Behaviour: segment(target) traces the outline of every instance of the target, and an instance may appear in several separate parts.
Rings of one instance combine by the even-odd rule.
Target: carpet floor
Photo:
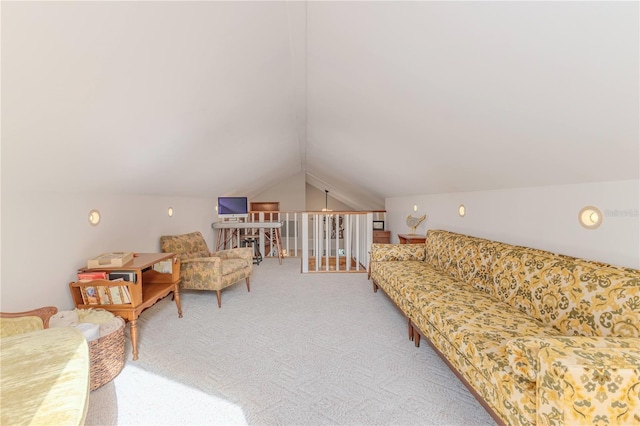
[[[132,361],[130,341],[127,333],[127,361],[123,370],[113,381],[91,393],[86,425],[190,425],[203,424],[234,425],[239,424],[262,425],[494,425],[494,421],[426,343],[417,348],[407,338],[405,319],[384,293],[374,293],[365,274],[300,274],[300,259],[286,258],[280,266],[275,258],[254,267],[250,294],[243,282],[222,291],[222,309],[217,308],[215,292],[183,291],[181,297],[184,318],[178,319],[175,304],[169,296],[144,312],[139,319],[139,360]]]

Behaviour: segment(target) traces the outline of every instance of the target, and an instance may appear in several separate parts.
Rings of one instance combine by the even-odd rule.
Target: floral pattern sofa
[[[375,292],[381,287],[408,319],[409,337],[418,342],[423,335],[499,423],[518,425],[640,424],[640,271],[439,230],[429,230],[425,244],[415,245],[372,244],[370,272]]]

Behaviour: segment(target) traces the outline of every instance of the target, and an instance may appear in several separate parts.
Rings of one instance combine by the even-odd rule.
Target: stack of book
[[[104,272],[78,272],[78,281],[87,283],[98,280],[109,281],[115,284],[85,285],[79,287],[80,288],[84,304],[94,305],[117,304],[127,304],[131,303],[131,296],[127,285],[116,284],[118,282],[135,282],[135,272],[131,271],[115,271],[110,273]]]

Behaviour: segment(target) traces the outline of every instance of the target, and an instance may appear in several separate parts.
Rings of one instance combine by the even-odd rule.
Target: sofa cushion
[[[425,243],[426,251],[426,262],[438,270],[449,274],[451,264],[454,258],[454,234],[446,231],[438,230],[429,230],[427,236]]]
[[[88,344],[80,331],[70,327],[54,328],[3,338],[0,347],[0,358],[2,362],[2,373],[0,377],[1,424],[83,425],[88,405],[90,361]]]
[[[496,249],[497,243],[485,239],[463,236],[465,237],[456,240],[454,276],[460,280],[470,285],[476,289],[487,293],[493,295],[493,289],[491,275],[491,266],[496,255]]]

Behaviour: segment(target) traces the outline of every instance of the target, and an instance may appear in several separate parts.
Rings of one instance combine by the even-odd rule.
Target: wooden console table
[[[180,259],[173,253],[139,253],[131,261],[122,266],[117,267],[83,268],[78,272],[104,272],[125,271],[134,272],[136,277],[135,282],[121,281],[95,280],[83,282],[73,282],[69,284],[72,297],[76,307],[80,309],[99,308],[105,309],[131,323],[130,332],[133,351],[133,360],[138,360],[137,335],[137,320],[142,311],[173,292],[178,312],[178,317],[182,318],[179,290],[180,276]],[[121,304],[85,304],[82,295],[82,288],[104,286],[109,287],[125,285],[130,295],[131,303]],[[170,259],[171,265],[171,272],[165,273],[159,272],[153,269],[153,265]]]
[[[426,236],[415,234],[398,234],[398,239],[399,237],[400,244],[424,244],[426,240]]]

